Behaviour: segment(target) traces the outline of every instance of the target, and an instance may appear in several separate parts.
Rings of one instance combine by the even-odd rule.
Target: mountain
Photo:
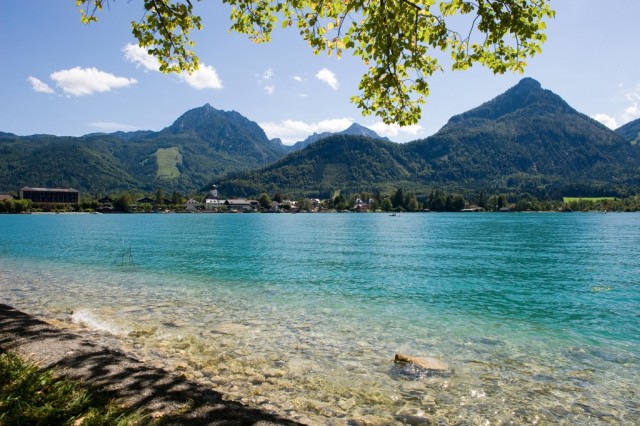
[[[207,104],[202,107],[187,111],[171,125],[145,140],[153,152],[146,152],[146,158],[152,157],[147,177],[147,186],[153,171],[164,185],[173,183],[183,190],[193,190],[202,187],[218,177],[233,172],[248,170],[268,164],[284,156],[287,150],[283,145],[270,141],[262,129],[254,122],[234,111],[230,112],[218,110]]]
[[[207,104],[202,107],[188,111],[180,117],[170,126],[160,132],[158,138],[190,137],[195,140],[204,141],[211,150],[231,155],[237,154],[243,157],[251,157],[256,159],[251,163],[262,164],[276,160],[286,153],[284,147],[280,148],[269,140],[263,130],[256,123],[251,121],[237,112],[233,111],[229,112],[218,110]],[[248,158],[243,158],[244,162]]]
[[[236,112],[219,111],[207,104],[186,112],[171,125],[159,132],[144,131],[103,134],[98,133],[76,138],[45,135],[19,136],[0,132],[0,192],[14,192],[22,186],[73,187],[83,192],[100,193],[128,190],[152,191],[161,187],[167,190],[194,191],[225,174],[263,166],[284,156],[287,150],[281,143],[270,141],[259,126]]]
[[[353,123],[350,127],[341,132],[338,132],[338,134],[348,135],[355,136],[360,136],[377,139],[383,139],[388,140],[388,138],[384,138],[379,136],[376,132],[368,128],[363,126],[356,123]]]
[[[276,139],[270,141],[259,126],[237,112],[217,110],[208,104],[186,112],[171,125],[158,132],[150,131],[99,133],[78,137],[62,137],[47,135],[18,136],[0,132],[0,192],[16,192],[21,186],[72,187],[84,192],[103,194],[129,190],[151,192],[158,188],[190,193],[217,183],[225,196],[280,192],[294,196],[311,195],[324,198],[334,192],[389,191],[398,186],[415,192],[439,189],[474,194],[478,192],[528,192],[538,197],[617,195],[637,191],[640,186],[640,145],[629,143],[638,140],[637,122],[630,123],[614,132],[568,105],[564,100],[532,79],[526,78],[504,93],[476,108],[453,117],[434,136],[402,145],[381,138],[372,131],[356,124],[340,133],[315,135],[302,142],[306,147],[293,151]]]
[[[560,97],[528,77],[504,93],[474,109],[453,117],[440,131],[426,139],[400,145],[377,139],[343,135],[323,139],[262,169],[238,174],[219,183],[231,193],[248,194],[278,191],[294,194],[326,194],[336,190],[373,190],[403,185],[405,189],[420,189],[425,192],[435,189],[446,189],[471,194],[481,191],[510,192],[528,192],[539,197],[560,197],[564,195],[614,195],[640,185],[638,149],[608,128],[571,107]]]
[[[137,188],[139,184],[138,178],[132,175],[122,167],[122,161],[112,154],[119,150],[120,140],[110,136],[93,136],[85,138],[61,137],[46,135],[36,135],[25,137],[4,135],[0,136],[0,192],[16,192],[20,187],[27,186],[58,187],[71,187],[85,191],[99,191],[115,189]]]
[[[632,144],[637,145],[640,140],[640,119],[637,119],[624,125],[614,131],[621,136],[626,140]]]
[[[314,133],[308,137],[303,141],[296,142],[295,144],[290,147],[290,151],[298,151],[305,148],[311,144],[327,137],[335,135],[341,135],[360,136],[378,139],[389,140],[386,138],[382,138],[374,131],[356,123],[353,123],[350,127],[340,132],[333,133],[333,132]]]
[[[407,145],[409,155],[418,159],[415,171],[422,174],[420,180],[426,184],[454,184],[461,187],[469,187],[532,192],[542,196],[570,195],[569,192],[614,192],[621,187],[637,186],[639,182],[637,168],[639,161],[638,150],[602,124],[575,110],[556,94],[541,87],[540,83],[530,78],[525,78],[506,92],[476,108],[454,117],[432,137]]]
[[[295,152],[276,162],[260,169],[238,174],[222,181],[218,185],[221,193],[229,195],[254,195],[262,192],[273,193],[283,190],[290,196],[310,196],[322,198],[329,196],[337,189],[350,193],[369,189],[373,185],[390,183],[410,185],[414,175],[408,169],[401,145],[378,138],[372,138],[342,134],[336,134],[322,139],[299,151]]]

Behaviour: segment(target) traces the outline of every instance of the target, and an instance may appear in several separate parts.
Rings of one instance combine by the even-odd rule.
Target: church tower
[[[213,199],[217,199],[218,197],[218,193],[217,186],[215,185],[213,185],[211,189],[208,197],[207,198]]]

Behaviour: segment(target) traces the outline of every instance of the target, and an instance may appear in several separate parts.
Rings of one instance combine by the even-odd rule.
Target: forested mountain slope
[[[633,145],[637,145],[640,140],[640,118],[630,122],[622,126],[615,130],[616,134],[617,133]]]
[[[640,186],[639,147],[637,141],[639,121],[630,123],[614,132],[568,105],[564,100],[532,79],[526,78],[504,93],[476,108],[451,118],[443,128],[431,137],[402,145],[387,141],[370,130],[357,125],[337,134],[316,135],[308,139],[305,148],[295,151],[276,140],[270,140],[259,126],[236,112],[219,111],[208,105],[188,111],[164,130],[92,134],[77,138],[40,135],[22,137],[0,132],[0,192],[16,192],[21,186],[70,187],[95,194],[134,190],[150,192],[158,188],[194,193],[215,182],[226,196],[253,196],[263,192],[284,192],[291,195],[325,197],[338,190],[347,192],[392,190],[396,187],[425,192],[435,189],[472,193],[480,191],[503,192],[528,192],[538,197],[555,198],[563,196],[613,195],[635,192]]]
[[[167,190],[194,191],[225,174],[258,167],[272,162],[284,156],[287,150],[283,145],[270,141],[260,127],[238,113],[216,110],[208,104],[185,113],[170,126],[159,132],[146,131],[106,134],[92,134],[77,138],[39,135],[21,137],[0,132],[0,192],[14,192],[22,186],[47,187],[72,187],[83,192],[102,193],[134,189],[148,192],[160,187]]]
[[[542,194],[550,190],[567,192],[571,190],[588,191],[606,190],[624,186],[638,185],[638,149],[600,123],[576,111],[552,91],[542,89],[537,81],[527,78],[503,94],[476,108],[452,118],[441,130],[432,137],[406,145],[407,155],[417,159],[420,164],[415,170],[424,184],[454,184],[458,186],[535,192]]]
[[[222,182],[222,186],[231,194],[254,194],[263,191],[281,191],[293,194],[328,194],[335,190],[356,191],[368,190],[373,191],[402,185],[406,188],[422,188],[424,192],[434,189],[445,189],[468,193],[480,191],[507,192],[529,192],[540,197],[560,197],[564,195],[588,195],[615,194],[635,189],[640,182],[638,170],[639,158],[637,148],[603,125],[574,109],[552,91],[542,89],[537,81],[527,77],[511,89],[478,107],[454,117],[436,134],[426,139],[400,145],[377,139],[342,135],[321,140],[262,169],[238,174]]]

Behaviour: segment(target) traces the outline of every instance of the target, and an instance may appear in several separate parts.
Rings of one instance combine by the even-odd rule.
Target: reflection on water
[[[638,289],[635,279],[640,269],[627,249],[640,243],[636,215],[472,215],[405,215],[398,220],[382,215],[246,215],[77,217],[56,216],[29,218],[0,217],[0,245],[9,247],[0,257],[0,301],[71,327],[83,328],[108,344],[118,344],[144,361],[178,371],[221,390],[230,398],[312,424],[421,424],[426,421],[445,423],[635,424],[640,420],[637,385],[640,381]],[[399,370],[392,361],[396,352],[443,360],[452,368],[444,374]],[[117,261],[123,246],[132,250],[136,268],[123,268]]]

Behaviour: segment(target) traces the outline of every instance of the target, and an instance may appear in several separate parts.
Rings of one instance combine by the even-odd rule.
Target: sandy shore
[[[163,416],[166,424],[187,425],[294,425],[300,424],[235,402],[224,400],[222,393],[158,368],[148,366],[122,352],[95,343],[82,336],[62,330],[7,305],[0,304],[0,351],[9,351],[25,358],[44,368],[55,367],[66,377],[82,381],[98,391],[123,400],[154,416]]]

